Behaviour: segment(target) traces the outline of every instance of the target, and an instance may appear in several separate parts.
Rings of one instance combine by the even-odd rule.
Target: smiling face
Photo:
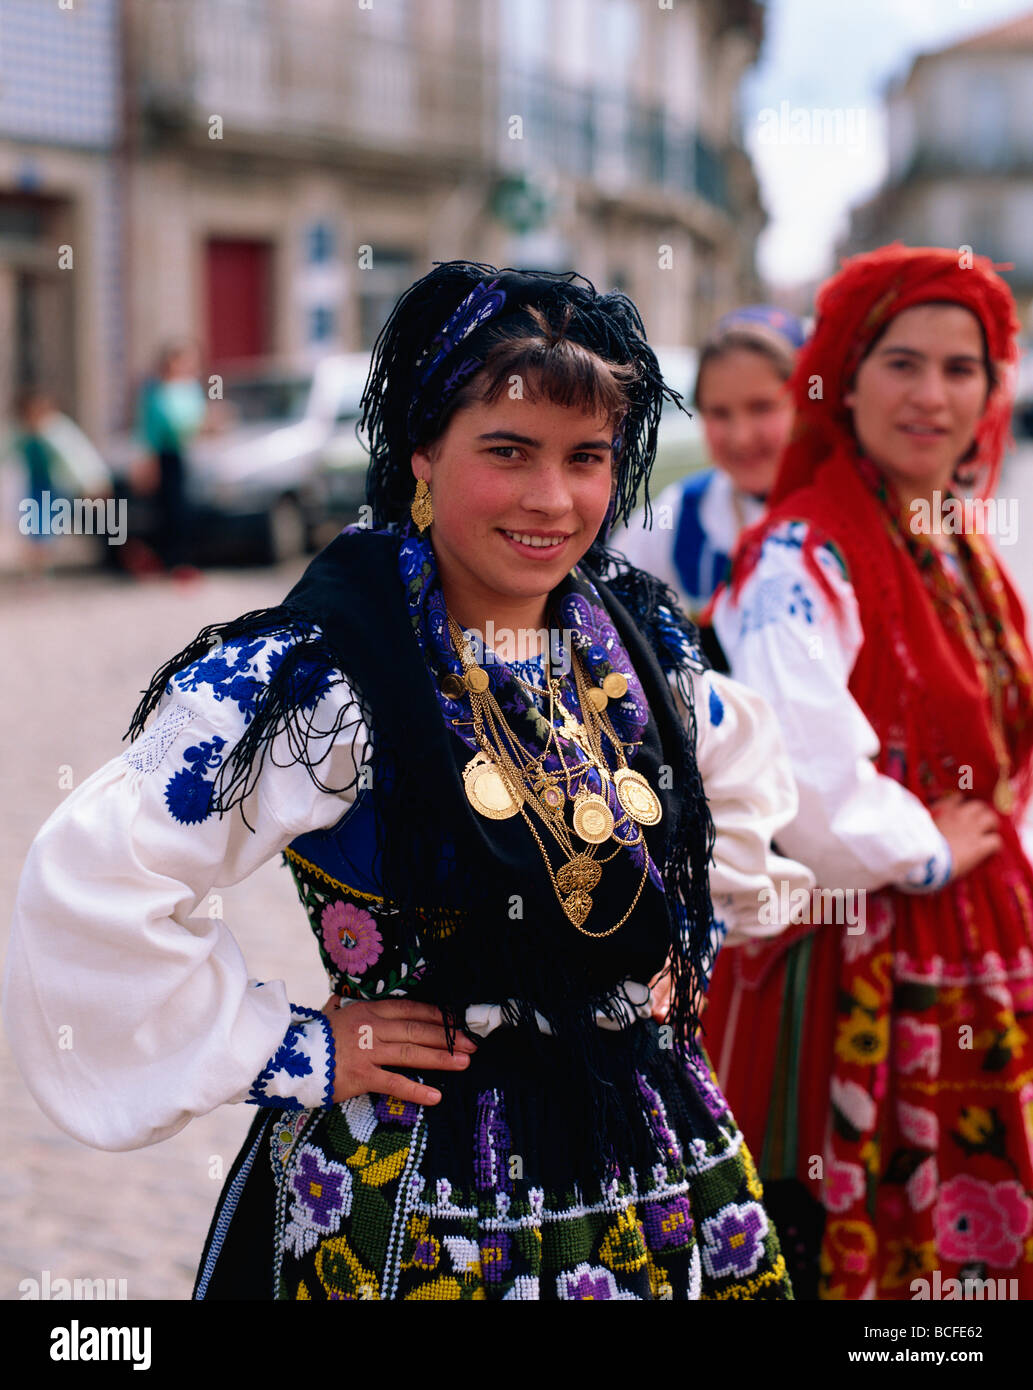
[[[959,305],[929,304],[907,309],[894,318],[858,369],[853,387],[844,397],[844,403],[852,410],[855,434],[864,453],[893,481],[904,500],[949,486],[957,464],[969,448],[986,405],[989,387],[981,327],[975,315]]]
[[[723,352],[705,365],[697,394],[708,449],[715,464],[728,474],[737,490],[765,496],[773,486],[781,453],[787,443],[792,427],[794,412],[787,386],[768,357],[746,348],[738,348]]]
[[[542,625],[547,595],[587,552],[603,522],[613,490],[611,443],[614,431],[611,419],[528,395],[511,401],[505,393],[494,402],[477,401],[455,411],[444,434],[430,447],[412,453],[413,474],[430,484],[434,517],[430,532],[447,604],[461,623],[480,628],[489,617],[502,625],[537,627]]]

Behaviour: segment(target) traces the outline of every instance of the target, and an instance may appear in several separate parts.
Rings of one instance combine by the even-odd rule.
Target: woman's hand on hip
[[[949,845],[953,863],[951,881],[960,878],[1002,847],[997,813],[985,802],[964,798],[957,792],[936,802],[929,810]]]
[[[403,998],[348,1002],[341,1008],[341,997],[333,994],[323,1007],[334,1035],[336,1058],[334,1101],[338,1103],[367,1092],[388,1095],[420,1105],[438,1104],[441,1092],[385,1068],[399,1067],[419,1071],[436,1070],[465,1071],[477,1046],[461,1034],[457,1034],[454,1054],[448,1052],[442,1011],[433,1005]]]

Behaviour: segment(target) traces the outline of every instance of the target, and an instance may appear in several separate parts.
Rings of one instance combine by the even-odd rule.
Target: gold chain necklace
[[[997,665],[1002,658],[976,586],[967,570],[960,546],[949,538],[943,547],[931,542],[932,549],[939,552],[935,561],[946,569],[942,557],[945,553],[952,556],[960,590],[966,595],[967,604],[951,597],[958,621],[959,630],[970,657],[976,666],[991,703],[990,736],[998,766],[998,778],[993,794],[994,807],[1003,815],[1010,815],[1015,806],[1015,793],[1011,782],[1012,760],[1006,743],[1003,704],[1003,684]]]
[[[610,695],[604,688],[591,688],[575,656],[574,669],[582,719],[578,721],[560,700],[560,681],[548,675],[550,737],[564,774],[568,796],[560,788],[558,778],[543,766],[549,743],[539,757],[530,757],[513,733],[489,688],[489,673],[475,662],[461,628],[449,613],[449,631],[464,671],[463,677],[447,674],[441,686],[450,699],[465,691],[469,695],[476,739],[481,748],[463,770],[464,785],[470,805],[489,818],[504,819],[520,813],[538,846],[554,890],[567,918],[582,934],[595,938],[610,936],[627,920],[639,900],[648,872],[648,849],[644,850],[643,876],[629,908],[616,924],[603,932],[587,932],[582,925],[593,907],[591,892],[601,880],[601,865],[620,853],[621,845],[603,861],[595,859],[595,848],[614,834],[615,820],[604,796],[582,789],[574,795],[573,829],[590,847],[586,850],[576,850],[563,815],[570,789],[570,773],[555,729],[556,707],[560,710],[565,733],[596,770],[604,787],[610,776],[596,722]],[[524,807],[530,806],[556,841],[567,862],[554,872],[543,842]],[[627,690],[626,677],[612,672],[606,679],[614,696],[622,696]],[[650,825],[659,819],[659,801],[641,774],[636,774],[655,801],[658,813]],[[621,799],[627,815],[615,823],[641,820]],[[645,842],[640,824],[635,841],[621,843],[630,847]],[[595,693],[595,702],[581,694],[582,690]],[[628,773],[622,745],[619,757]],[[620,744],[611,727],[608,737]]]

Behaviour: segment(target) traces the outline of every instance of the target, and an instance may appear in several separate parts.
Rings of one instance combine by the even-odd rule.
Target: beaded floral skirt
[[[327,1110],[260,1113],[223,1192],[199,1271],[195,1297],[321,1300],[577,1300],[790,1299],[793,1293],[751,1156],[716,1085],[701,1064],[677,1063],[685,1084],[665,1104],[656,1075],[636,1077],[663,1158],[646,1171],[629,1168],[593,1182],[548,1189],[534,1181],[534,1155],[516,1151],[507,1112],[525,1109],[526,1098],[494,1087],[472,1092],[475,1102],[468,1138],[470,1163],[455,1162],[459,1175],[442,1170],[439,1107],[424,1108],[386,1096],[364,1095]]]

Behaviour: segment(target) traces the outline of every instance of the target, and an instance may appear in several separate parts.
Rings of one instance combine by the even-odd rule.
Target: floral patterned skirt
[[[621,1166],[596,1181],[546,1187],[538,1179],[538,1146],[556,1139],[556,1116],[542,1116],[537,1088],[489,1085],[473,1077],[467,1106],[442,1104],[424,1108],[384,1096],[363,1095],[325,1111],[260,1112],[222,1193],[200,1266],[194,1297],[322,1300],[603,1299],[789,1299],[793,1293],[750,1152],[705,1066],[668,1057],[663,1065],[636,1074],[636,1084],[656,1137],[656,1161],[649,1169]]]
[[[866,931],[854,937],[831,925],[787,933],[783,941],[724,955],[717,964],[704,1021],[730,1101],[759,1157],[773,1215],[785,1245],[797,1297],[852,1299],[975,1298],[991,1279],[996,1297],[1033,1298],[1033,902],[1028,865],[1001,854],[935,895],[912,897],[891,891],[868,894]]]

